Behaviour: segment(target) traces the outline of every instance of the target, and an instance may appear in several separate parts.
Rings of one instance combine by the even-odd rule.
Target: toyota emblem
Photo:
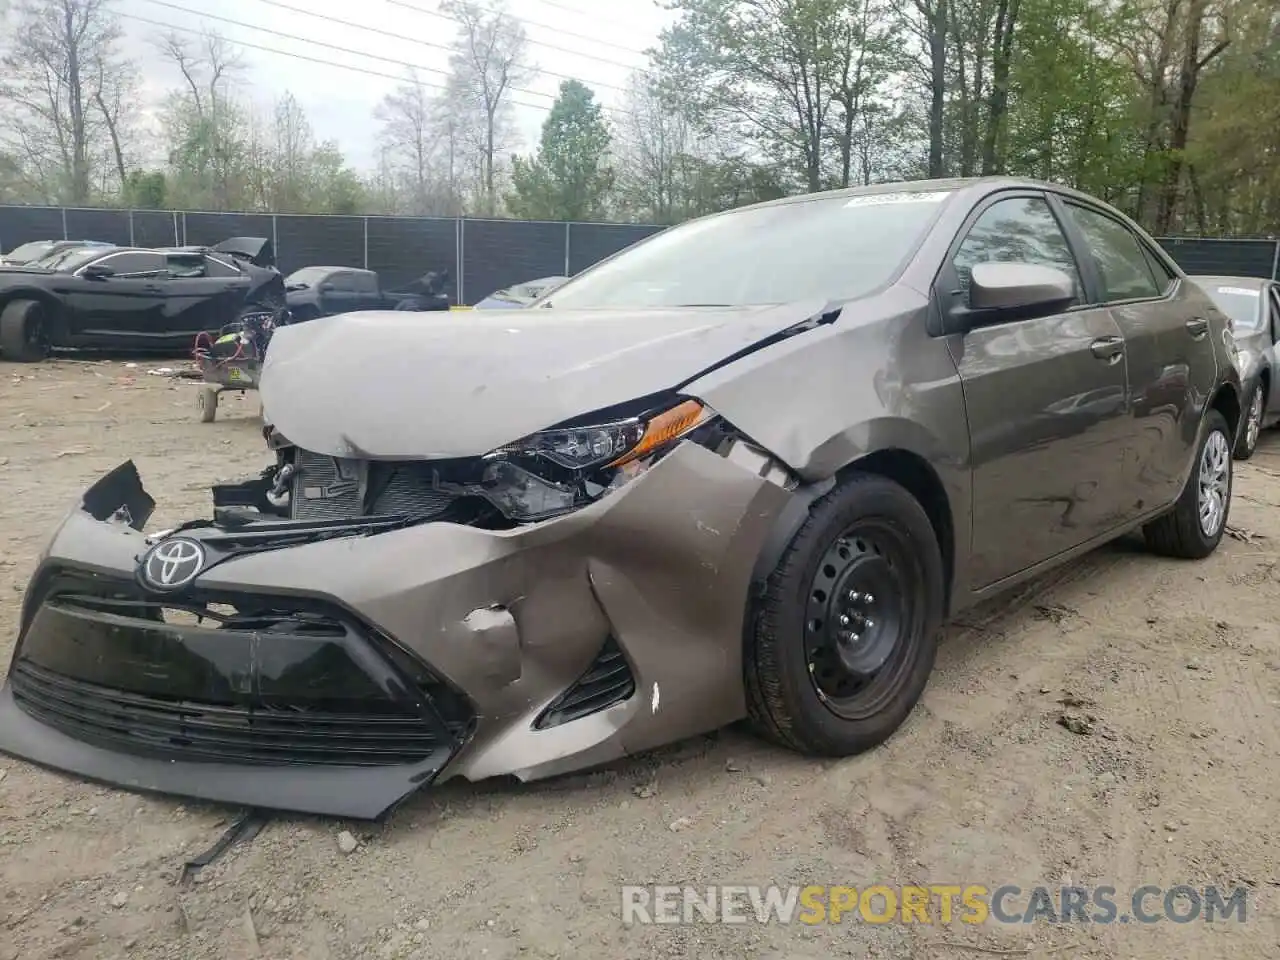
[[[175,590],[187,585],[197,577],[205,565],[206,553],[202,544],[192,539],[179,537],[166,539],[152,547],[143,558],[141,570],[142,578],[147,585],[160,590]]]

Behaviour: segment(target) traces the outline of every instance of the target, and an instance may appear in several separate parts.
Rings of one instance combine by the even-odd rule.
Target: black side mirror
[[[110,267],[99,264],[90,264],[84,268],[81,275],[86,279],[95,280],[100,280],[105,279],[114,275],[114,271]]]
[[[1076,300],[1075,283],[1069,275],[1058,269],[1041,265],[1016,262],[988,262],[973,265],[968,288],[968,304],[957,309],[959,318],[966,329],[996,322],[1045,316],[1065,309]]]

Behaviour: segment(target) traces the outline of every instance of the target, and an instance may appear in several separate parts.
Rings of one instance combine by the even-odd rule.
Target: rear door
[[[124,251],[105,255],[92,263],[111,268],[112,276],[99,279],[88,279],[83,276],[84,267],[80,268],[70,280],[65,298],[71,308],[69,320],[73,333],[90,336],[152,336],[162,327],[164,310],[164,257],[152,251]]]
[[[945,311],[967,303],[968,274],[977,263],[1001,260],[1057,267],[1075,280],[1080,303],[1059,314],[980,327],[948,339],[963,387],[970,430],[973,485],[973,584],[978,590],[1109,532],[1120,522],[1115,487],[1120,475],[1120,454],[1128,429],[1126,366],[1121,332],[1108,310],[1086,306],[1081,274],[1064,231],[1045,194],[1039,191],[1011,191],[988,197],[971,215],[938,279],[937,296]]]
[[[1063,198],[1060,203],[1068,224],[1088,258],[1083,268],[1091,275],[1094,304],[1110,310],[1125,337],[1134,421],[1125,451],[1124,489],[1134,512],[1143,513],[1173,502],[1180,495],[1197,444],[1202,412],[1217,382],[1217,357],[1210,337],[1213,327],[1209,320],[1210,300],[1192,282],[1181,280],[1165,261],[1136,231],[1112,214],[1082,200]]]

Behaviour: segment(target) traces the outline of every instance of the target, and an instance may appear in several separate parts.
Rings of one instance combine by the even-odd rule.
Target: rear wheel
[[[927,515],[912,495],[894,481],[875,475],[854,475],[818,501],[782,556],[753,612],[745,659],[748,707],[753,722],[771,739],[803,753],[838,756],[852,755],[879,745],[903,723],[924,691],[934,660],[943,611],[944,575],[940,549]]]
[[[1233,452],[1234,457],[1239,460],[1248,460],[1255,452],[1260,434],[1265,400],[1264,382],[1259,379],[1251,392],[1249,402],[1245,412],[1245,420]]]
[[[1225,531],[1229,513],[1233,478],[1230,434],[1227,422],[1221,413],[1211,409],[1206,414],[1194,462],[1184,490],[1173,509],[1145,526],[1142,531],[1148,547],[1156,553],[1183,559],[1200,559],[1206,557],[1216,549]]]
[[[48,336],[46,311],[44,305],[36,301],[19,299],[9,302],[0,313],[0,355],[13,362],[37,362],[47,358],[51,351]]]

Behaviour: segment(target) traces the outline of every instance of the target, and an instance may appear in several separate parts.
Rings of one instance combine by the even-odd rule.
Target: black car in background
[[[0,256],[0,266],[12,266],[29,264],[61,251],[76,247],[93,247],[109,248],[115,245],[101,241],[79,240],[41,240],[27,242]]]
[[[450,302],[442,287],[449,277],[447,271],[429,273],[398,290],[384,290],[377,272],[371,270],[340,266],[308,266],[295,271],[285,279],[287,303],[293,321],[303,321],[320,317],[367,310],[401,310],[428,311],[449,309]]]
[[[214,246],[159,249],[81,246],[61,250],[25,266],[0,266],[0,358],[19,363],[44,359],[52,348],[118,348],[150,350],[186,350],[196,332],[217,330],[245,313],[284,309],[284,280],[274,266],[272,242],[263,238],[234,238]]]

